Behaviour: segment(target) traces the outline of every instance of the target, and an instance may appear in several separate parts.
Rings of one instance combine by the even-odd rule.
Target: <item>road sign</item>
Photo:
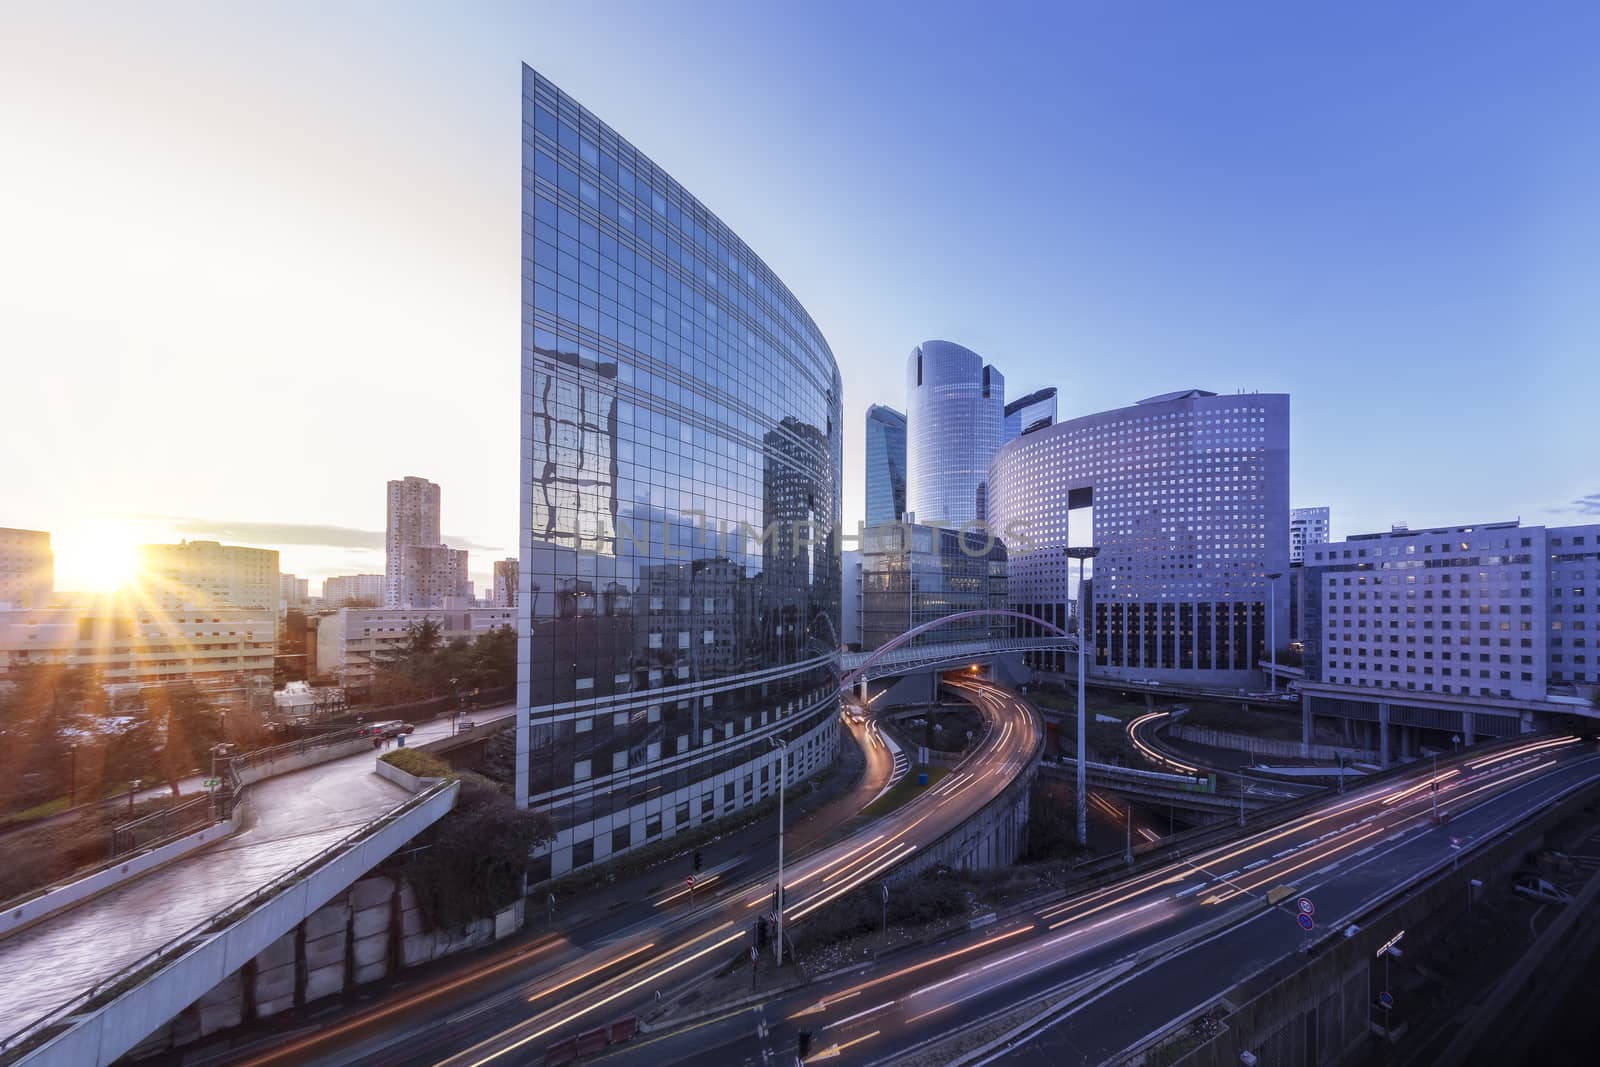
[[[1297,920],[1302,929],[1308,932],[1312,931],[1314,927],[1314,918],[1309,914],[1303,912],[1297,916]]]
[[[1308,916],[1314,915],[1315,910],[1313,902],[1308,898],[1303,897],[1298,900],[1297,905],[1299,912]]]
[[[750,948],[750,958],[752,962],[757,961],[759,954],[757,949],[753,944]]]
[[[695,883],[694,876],[690,875],[686,877],[686,881],[688,888],[692,889]]]
[[[204,787],[208,790],[213,790],[219,788],[221,783],[219,778],[208,778],[204,780]]]
[[[1385,1010],[1393,1009],[1394,999],[1391,993],[1387,991],[1381,991],[1378,996],[1378,1000],[1381,1007]]]
[[[1405,931],[1401,930],[1388,940],[1375,951],[1375,958],[1380,958],[1393,949],[1399,944],[1405,935]]]

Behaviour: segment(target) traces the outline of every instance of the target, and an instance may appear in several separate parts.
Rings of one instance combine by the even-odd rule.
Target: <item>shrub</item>
[[[417,749],[401,748],[390,752],[379,758],[400,770],[421,778],[439,778],[451,776],[454,772],[446,762],[434,754]]]

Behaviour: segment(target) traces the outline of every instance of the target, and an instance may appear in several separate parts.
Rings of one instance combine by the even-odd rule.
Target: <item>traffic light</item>
[[[697,873],[701,871],[703,863],[703,858],[701,850],[696,850],[693,854],[693,871]]]
[[[797,1049],[798,1055],[802,1060],[809,1055],[812,1047],[813,1036],[811,1031],[802,1030],[797,1033]]]

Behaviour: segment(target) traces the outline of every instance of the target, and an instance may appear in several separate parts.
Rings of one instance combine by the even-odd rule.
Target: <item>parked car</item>
[[[362,729],[363,736],[373,736],[391,738],[404,734],[411,734],[415,728],[413,724],[399,720],[369,724]]]

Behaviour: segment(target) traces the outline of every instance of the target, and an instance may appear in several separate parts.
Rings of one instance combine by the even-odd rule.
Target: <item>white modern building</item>
[[[280,599],[279,553],[275,550],[224,545],[214,541],[186,541],[175,544],[154,544],[140,546],[138,584],[142,601],[167,610],[217,607],[264,608],[275,611]]]
[[[0,527],[0,609],[41,608],[48,605],[53,594],[54,578],[53,555],[49,532]]]
[[[1008,596],[1012,607],[1064,628],[1077,596],[1075,562],[1066,558],[1065,547],[1094,545],[1098,550],[1086,595],[1094,672],[1113,678],[1169,680],[1230,687],[1260,683],[1255,665],[1266,660],[1272,624],[1280,645],[1289,637],[1288,586],[1281,578],[1288,570],[1289,397],[1284,394],[1221,394],[1186,389],[1026,433],[999,450],[990,469],[991,526],[1008,547]],[[1035,658],[1035,665],[1050,669],[1064,666]],[[1036,636],[1026,624],[1018,624],[1023,636]]]
[[[1523,526],[1513,521],[1360,535],[1307,548],[1304,615],[1305,670],[1308,680],[1356,687],[1543,701],[1551,692],[1600,684],[1600,524],[1568,527]]]
[[[364,574],[334,576],[324,579],[321,598],[324,607],[334,609],[355,604],[359,606],[374,607],[383,606],[387,584],[386,575]]]
[[[990,463],[1005,439],[1005,385],[1003,375],[974,352],[954,343],[934,340],[915,347],[907,362],[907,413],[906,513],[908,521],[955,526],[986,518]]]
[[[425,620],[431,620],[441,625],[441,644],[458,637],[472,638],[491,630],[516,626],[516,611],[503,608],[469,608],[456,610],[373,608],[344,608],[321,618],[317,629],[317,665],[319,673],[337,677],[341,686],[359,686],[369,681],[376,671],[378,653],[399,647],[407,640],[409,628]]]
[[[0,674],[28,664],[55,663],[94,669],[106,684],[130,683],[147,684],[187,680],[205,684],[264,675],[269,685],[274,666],[276,613],[273,607],[253,608],[160,609],[128,597],[107,596],[88,606],[0,611]]]
[[[1303,562],[1305,549],[1309,546],[1327,543],[1330,537],[1330,509],[1325,507],[1292,508],[1290,518],[1290,563],[1299,563]]]

